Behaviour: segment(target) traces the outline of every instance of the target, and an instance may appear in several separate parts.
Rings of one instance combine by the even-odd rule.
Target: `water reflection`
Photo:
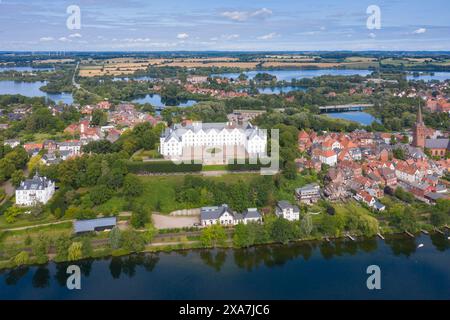
[[[152,272],[159,261],[159,254],[136,254],[122,257],[112,257],[110,260],[109,268],[111,275],[114,279],[119,279],[123,273],[130,278],[136,274],[136,266],[142,266],[148,272]]]
[[[32,286],[35,288],[45,288],[50,286],[50,272],[48,268],[44,266],[38,266],[33,276],[32,281]]]
[[[323,259],[328,260],[346,255],[355,256],[362,252],[369,253],[377,251],[380,245],[385,247],[396,256],[409,257],[415,253],[417,248],[417,239],[403,235],[391,235],[386,237],[384,242],[375,237],[351,241],[347,239],[340,239],[330,242],[324,242],[312,241],[291,243],[287,245],[262,245],[244,249],[209,249],[180,251],[176,253],[165,253],[135,254],[127,256],[102,258],[103,259],[87,259],[76,262],[84,277],[90,277],[94,263],[99,263],[97,269],[107,265],[112,279],[120,279],[123,275],[132,278],[141,271],[137,269],[141,267],[147,272],[153,272],[162,258],[179,257],[201,261],[203,265],[217,272],[221,272],[228,261],[240,269],[251,271],[263,266],[269,268],[280,267],[295,259],[301,258],[306,262],[314,256],[319,256]],[[51,287],[53,278],[60,287],[66,287],[67,276],[66,269],[74,262],[65,262],[34,267],[21,267],[13,269],[0,271],[7,286],[15,286],[19,284],[20,280],[26,277],[30,279],[33,288],[46,288]],[[436,233],[430,235],[429,239],[421,239],[420,242],[427,241],[437,250],[442,252],[450,249],[450,242],[445,235]]]

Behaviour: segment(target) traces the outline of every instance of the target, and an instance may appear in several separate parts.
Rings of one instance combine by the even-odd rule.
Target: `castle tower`
[[[424,148],[425,145],[426,127],[423,121],[423,119],[420,105],[419,105],[416,122],[413,129],[413,141],[412,145],[416,147]]]

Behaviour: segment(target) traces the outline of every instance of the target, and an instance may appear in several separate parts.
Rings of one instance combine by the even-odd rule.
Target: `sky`
[[[219,1],[215,0],[48,0],[0,0],[0,51],[202,51],[207,50],[230,51],[266,51],[351,50],[450,50],[450,1],[446,0],[317,0],[313,1],[299,0],[254,1],[232,0]],[[380,9],[379,19],[373,20],[367,10],[372,4]],[[370,22],[379,21],[379,28],[374,28],[374,23],[367,25],[368,17]],[[79,7],[79,15],[73,9]]]

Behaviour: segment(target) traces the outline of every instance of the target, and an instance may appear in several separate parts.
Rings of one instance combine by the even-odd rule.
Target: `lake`
[[[311,70],[299,69],[297,70],[265,70],[249,71],[243,72],[249,79],[253,79],[257,73],[267,73],[276,76],[278,81],[290,81],[295,78],[295,79],[312,78],[325,75],[340,76],[344,76],[357,75],[364,76],[368,75],[373,72],[369,70],[335,69],[317,69]],[[225,73],[221,74],[215,74],[211,76],[217,76],[234,79],[239,77],[240,73]]]
[[[156,107],[164,107],[168,105],[162,101],[162,97],[158,94],[148,94],[144,97],[143,97],[132,100],[133,101],[131,102],[144,104],[145,103],[149,103]],[[177,106],[184,107],[192,106],[198,102],[194,100],[187,100],[179,103]]]
[[[292,87],[294,86],[286,86],[284,87],[259,87],[257,88],[260,94],[274,94],[287,93],[293,91],[306,91],[307,89],[308,88],[298,86]]]
[[[433,80],[444,81],[450,79],[450,72],[434,72],[434,74],[433,75],[427,74],[421,74],[417,77],[415,77],[411,74],[408,74],[407,76],[407,80],[422,80],[427,82]]]
[[[29,82],[9,81],[0,81],[0,94],[12,94],[10,95],[19,94],[29,97],[36,97],[34,96],[42,97],[46,97],[53,100],[57,103],[60,101],[67,104],[73,104],[73,97],[71,93],[47,93],[39,89],[47,83],[44,81]]]
[[[333,118],[348,120],[356,122],[363,125],[370,125],[375,121],[380,122],[375,117],[368,113],[364,112],[357,111],[353,111],[351,112],[344,112],[324,113],[324,114]]]
[[[52,67],[40,67],[22,66],[3,66],[1,67],[0,68],[0,72],[8,71],[15,70],[13,71],[23,72],[42,71],[51,71],[55,69]]]
[[[353,241],[343,239],[332,242],[304,242],[281,245],[260,246],[244,250],[223,249],[211,250],[191,250],[166,253],[142,254],[77,262],[82,271],[81,290],[70,291],[66,287],[66,264],[50,263],[44,266],[27,267],[0,272],[0,299],[244,299],[450,299],[450,241],[444,235],[434,234],[430,236],[423,235],[416,238],[400,235],[386,237],[385,241],[375,238]],[[381,290],[368,290],[366,284],[368,276],[366,270],[369,265],[378,265],[381,270]],[[417,248],[421,242],[425,246]]]

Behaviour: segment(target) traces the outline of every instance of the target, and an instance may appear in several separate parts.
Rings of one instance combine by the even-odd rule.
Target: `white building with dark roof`
[[[221,206],[217,206],[205,207],[201,208],[200,215],[201,225],[205,226],[217,224],[224,225],[235,225],[241,223],[246,224],[250,222],[262,222],[262,216],[256,208],[250,208],[243,212],[242,214],[234,212],[229,208],[227,204],[222,204]]]
[[[180,124],[174,124],[171,128],[167,128],[160,138],[160,152],[163,156],[174,157],[181,157],[185,149],[210,147],[211,148],[222,148],[243,147],[248,154],[258,155],[266,152],[267,140],[267,135],[265,131],[248,123],[245,127],[230,123],[211,123],[193,122],[192,124],[184,126]]]
[[[276,209],[276,215],[290,221],[300,220],[300,211],[298,206],[290,204],[288,201],[282,200],[283,201],[278,201]]]
[[[16,190],[15,195],[16,200],[15,201],[17,205],[28,206],[32,206],[38,204],[38,203],[45,204],[50,200],[55,191],[55,183],[45,177],[40,177],[37,173],[32,179],[28,179],[22,182]]]

